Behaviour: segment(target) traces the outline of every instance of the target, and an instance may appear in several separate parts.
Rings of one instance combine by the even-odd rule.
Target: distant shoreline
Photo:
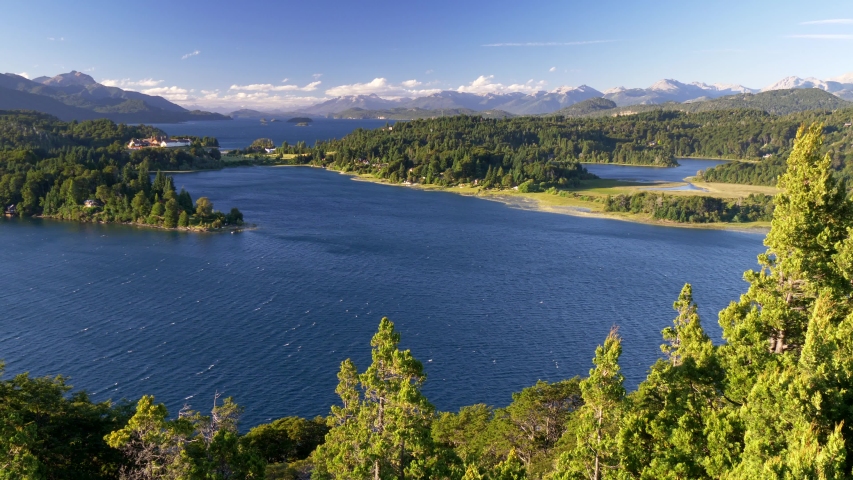
[[[769,230],[770,222],[733,223],[729,222],[701,223],[685,223],[654,219],[647,215],[622,212],[604,212],[601,208],[601,204],[552,195],[543,192],[531,193],[522,193],[512,190],[486,190],[479,187],[464,186],[460,187],[444,187],[418,184],[408,185],[393,183],[368,175],[325,169],[350,177],[354,180],[391,186],[415,188],[425,191],[440,191],[502,203],[513,208],[581,217],[614,220],[658,226],[699,229],[724,230],[766,235]],[[556,199],[566,199],[565,204],[557,204]]]

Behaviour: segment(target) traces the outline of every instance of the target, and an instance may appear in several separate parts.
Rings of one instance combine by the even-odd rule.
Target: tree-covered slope
[[[755,109],[776,115],[784,115],[815,110],[820,111],[829,111],[851,107],[853,103],[842,99],[835,95],[816,88],[804,89],[773,90],[754,94],[749,93],[732,95],[711,99],[681,103],[671,102],[658,104],[636,105],[607,109],[590,110],[582,115],[591,116],[606,116],[629,115],[661,110],[697,113],[736,109]]]
[[[149,127],[117,124],[105,119],[81,122],[63,122],[51,116],[38,112],[0,111],[0,207],[10,213],[27,216],[31,215],[85,221],[133,223],[171,228],[181,227],[218,228],[225,224],[242,224],[242,216],[236,209],[227,215],[214,211],[211,203],[204,196],[194,205],[188,192],[176,192],[170,177],[158,174],[153,183],[149,176],[150,169],[163,169],[221,167],[218,150],[205,148],[205,139],[195,139],[191,147],[184,149],[164,149],[156,148],[128,151],[125,146],[130,139],[165,135],[162,131]]]

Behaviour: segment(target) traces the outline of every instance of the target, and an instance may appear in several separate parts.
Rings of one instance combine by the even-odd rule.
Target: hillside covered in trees
[[[853,175],[853,108],[834,111],[816,110],[780,116],[758,110],[738,109],[694,113],[657,110],[628,116],[589,118],[570,118],[558,116],[497,119],[463,116],[412,121],[370,131],[358,130],[339,140],[320,142],[314,147],[283,145],[278,153],[300,156],[300,161],[348,172],[373,175],[390,181],[449,186],[466,183],[492,188],[508,188],[530,181],[543,184],[543,188],[572,185],[588,176],[577,163],[612,163],[657,166],[675,166],[677,157],[721,158],[751,162],[734,162],[703,172],[705,181],[762,185],[773,185],[784,170],[784,162],[792,149],[797,129],[803,124],[822,123],[825,139],[824,151],[830,154],[833,169],[846,179]]]
[[[195,139],[189,149],[168,149],[151,148],[129,151],[125,146],[130,139],[166,135],[151,127],[118,125],[108,120],[78,122],[62,122],[51,116],[33,112],[0,112],[0,205],[8,215],[37,216],[72,220],[142,224],[170,228],[214,229],[227,225],[242,225],[242,215],[236,208],[227,214],[215,211],[208,197],[201,197],[194,204],[188,191],[176,192],[172,178],[158,172],[152,183],[149,173],[150,169],[171,169],[179,165],[220,166],[218,149],[206,149],[204,144],[215,143],[215,138]]]
[[[411,351],[399,349],[401,337],[390,320],[384,318],[371,342],[372,362],[361,369],[348,359],[341,363],[336,391],[341,400],[325,419],[283,418],[242,433],[238,426],[241,409],[232,399],[216,399],[209,415],[186,408],[176,415],[147,395],[134,403],[93,403],[83,391],[72,394],[62,378],[33,378],[24,374],[0,381],[0,469],[6,478],[185,479],[257,479],[261,478],[518,480],[523,479],[702,479],[853,478],[853,236],[853,203],[831,169],[831,156],[821,154],[821,127],[801,128],[781,183],[765,253],[758,256],[759,270],[745,272],[748,290],[718,315],[725,343],[716,346],[705,332],[689,283],[674,302],[674,323],[662,331],[662,355],[635,391],[627,392],[620,367],[621,339],[615,327],[595,350],[589,375],[551,383],[540,381],[514,395],[510,404],[502,409],[478,403],[455,412],[437,412],[421,391],[427,372]]]

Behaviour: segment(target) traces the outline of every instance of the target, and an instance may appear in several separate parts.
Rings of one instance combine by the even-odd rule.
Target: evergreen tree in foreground
[[[579,382],[584,403],[574,414],[566,434],[571,436],[575,443],[574,448],[558,458],[554,480],[582,479],[597,480],[610,477],[610,473],[618,468],[618,458],[616,454],[616,437],[625,390],[623,386],[624,379],[618,362],[622,352],[621,341],[616,328],[612,328],[603,345],[597,348],[593,362],[595,366],[590,372],[589,377]]]
[[[726,371],[724,394],[735,428],[743,430],[742,440],[729,447],[733,466],[730,478],[848,478],[852,465],[845,455],[851,444],[851,373],[853,358],[850,344],[851,312],[853,240],[853,207],[843,184],[832,176],[829,156],[821,157],[822,125],[799,130],[794,149],[788,160],[788,170],[780,179],[772,228],[765,241],[769,251],[759,256],[761,272],[747,272],[745,277],[750,283],[749,291],[720,314],[720,321],[727,343],[719,348],[719,356]]]
[[[436,460],[436,449],[433,444],[430,430],[434,408],[420,392],[425,378],[422,364],[413,358],[409,350],[399,351],[400,336],[389,319],[383,318],[371,342],[373,362],[364,373],[358,374],[355,365],[349,360],[342,362],[337,390],[343,405],[333,407],[329,421],[330,431],[326,436],[326,443],[318,447],[314,454],[315,468],[312,478],[393,479],[437,478],[444,463]]]

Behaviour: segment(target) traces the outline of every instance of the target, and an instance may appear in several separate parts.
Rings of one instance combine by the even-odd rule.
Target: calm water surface
[[[286,141],[292,145],[303,140],[310,146],[319,140],[339,139],[358,128],[371,129],[379,128],[387,124],[393,125],[395,121],[369,119],[359,120],[329,119],[316,119],[308,126],[300,127],[293,123],[286,122],[287,118],[281,118],[282,121],[263,124],[258,120],[240,119],[229,121],[202,121],[177,124],[154,124],[171,136],[186,135],[216,137],[223,150],[245,148],[258,138],[271,138],[277,146]]]
[[[624,337],[623,367],[630,386],[636,385],[659,354],[660,332],[674,318],[671,306],[683,284],[691,281],[707,330],[719,340],[716,313],[746,288],[740,277],[762,249],[762,235],[722,231],[669,228],[511,209],[501,204],[449,194],[364,183],[321,169],[247,167],[175,176],[176,186],[211,198],[219,210],[238,206],[258,229],[237,234],[191,234],[134,228],[31,220],[0,220],[0,242],[3,246],[3,274],[0,278],[0,357],[7,361],[7,373],[66,374],[75,387],[90,390],[96,400],[153,394],[174,412],[185,403],[208,409],[216,390],[233,396],[246,407],[246,426],[282,416],[326,414],[335,399],[336,374],[341,361],[351,356],[361,370],[370,363],[369,341],[383,315],[395,321],[406,347],[424,363],[428,378],[424,393],[441,410],[479,402],[506,406],[512,393],[541,379],[552,381],[588,373],[595,348],[615,324]]]
[[[664,168],[606,164],[583,164],[588,171],[601,177],[627,181],[644,182],[682,182],[685,178],[695,176],[697,172],[727,162],[723,160],[695,159],[687,159],[681,158],[677,160],[680,166],[669,168]]]

